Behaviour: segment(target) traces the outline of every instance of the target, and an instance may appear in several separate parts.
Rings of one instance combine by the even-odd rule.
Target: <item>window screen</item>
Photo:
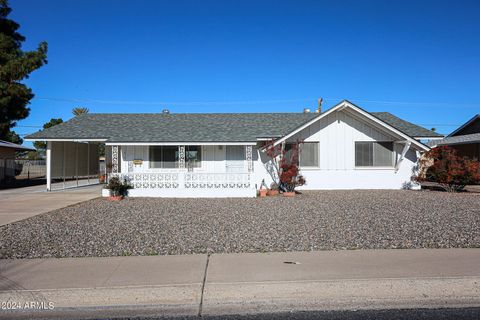
[[[172,168],[178,168],[178,146],[150,146],[149,151],[149,168],[165,168],[167,169]]]
[[[355,142],[355,166],[362,167],[389,167],[393,166],[393,142]]]
[[[178,146],[163,146],[162,149],[162,167],[165,168],[177,168],[178,166]]]
[[[149,167],[152,168],[162,168],[161,159],[161,148],[163,147],[157,146],[152,146],[150,147],[149,148]]]
[[[319,143],[317,142],[304,142],[300,147],[300,156],[299,154],[300,162],[300,166],[303,167],[318,167],[319,165]]]
[[[300,144],[299,149],[300,149],[298,157],[299,157],[299,163],[300,167],[319,167],[319,142],[305,142]],[[286,150],[285,156],[287,160],[290,160],[293,154],[293,148],[294,144],[288,142],[285,146],[285,152]]]

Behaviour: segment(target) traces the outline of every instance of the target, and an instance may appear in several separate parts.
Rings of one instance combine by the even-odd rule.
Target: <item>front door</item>
[[[245,172],[245,147],[243,146],[226,146],[226,171],[229,172]]]

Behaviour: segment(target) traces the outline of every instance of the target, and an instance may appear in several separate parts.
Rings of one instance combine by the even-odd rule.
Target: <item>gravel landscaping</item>
[[[293,198],[278,197],[243,199],[185,199],[131,198],[117,203],[100,198],[58,210],[0,227],[0,258],[64,257],[176,254],[215,252],[251,252],[327,250],[336,249],[411,248],[480,247],[480,194],[455,194],[431,191],[416,191],[357,190],[353,191],[330,191],[306,192]]]

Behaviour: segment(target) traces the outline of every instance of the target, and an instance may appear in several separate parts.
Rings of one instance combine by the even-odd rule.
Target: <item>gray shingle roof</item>
[[[99,114],[90,113],[78,116],[66,122],[25,137],[29,139],[74,139],[104,138],[112,142],[255,142],[258,137],[280,137],[292,131],[299,126],[318,115],[313,113],[245,113],[223,114]]]
[[[371,114],[381,120],[395,128],[412,137],[418,138],[435,137],[442,137],[444,136],[435,132],[414,124],[399,118],[388,112],[371,112]]]
[[[463,135],[448,137],[438,140],[433,140],[428,142],[428,145],[432,147],[439,145],[448,145],[463,144],[476,143],[480,143],[480,133],[475,133],[473,134]]]
[[[75,117],[68,121],[50,128],[37,132],[26,137],[28,139],[106,139],[110,142],[254,142],[260,137],[282,137],[317,116],[317,113],[265,113],[177,114],[100,114],[90,113]],[[412,137],[442,136],[431,131],[398,118],[386,112],[371,113],[383,121]]]
[[[20,145],[9,142],[8,141],[0,140],[0,147],[5,148],[13,149],[15,150],[19,150],[34,151],[35,149]]]

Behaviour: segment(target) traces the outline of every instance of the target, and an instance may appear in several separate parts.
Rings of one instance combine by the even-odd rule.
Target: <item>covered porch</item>
[[[254,175],[254,164],[256,148],[254,143],[249,144],[243,143],[179,143],[119,144],[107,143],[106,150],[107,167],[111,167],[111,172],[108,177],[116,176],[129,182],[133,188],[129,192],[129,196],[138,197],[255,197],[257,186]],[[103,195],[108,195],[108,190],[104,190]]]

